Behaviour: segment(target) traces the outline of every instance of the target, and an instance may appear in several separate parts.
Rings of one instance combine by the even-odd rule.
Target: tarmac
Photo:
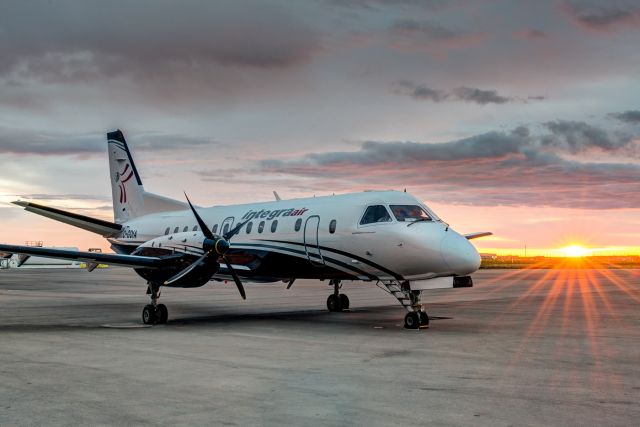
[[[287,425],[371,426],[406,425],[466,426],[549,425],[640,425],[640,270],[482,270],[474,275],[474,288],[426,291],[424,301],[432,321],[428,330],[403,330],[404,309],[390,296],[370,283],[345,283],[343,290],[351,299],[351,312],[329,313],[324,305],[331,289],[320,281],[297,281],[289,291],[284,284],[246,284],[248,300],[242,302],[233,283],[212,283],[200,289],[164,289],[161,301],[169,307],[169,324],[144,328],[139,317],[147,301],[145,282],[128,269],[110,268],[89,272],[82,270],[0,270],[0,426],[41,425]]]

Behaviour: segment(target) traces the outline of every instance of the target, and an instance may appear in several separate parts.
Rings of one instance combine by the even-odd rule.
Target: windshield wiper
[[[419,218],[407,225],[407,227],[409,227],[414,224],[420,222],[429,222],[432,220],[428,218],[420,217],[422,218]]]

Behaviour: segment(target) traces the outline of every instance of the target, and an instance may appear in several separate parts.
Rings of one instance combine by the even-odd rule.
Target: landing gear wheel
[[[158,304],[156,308],[157,322],[159,324],[166,324],[168,319],[168,311],[167,307],[163,304]]]
[[[142,313],[142,317],[143,323],[147,325],[151,325],[155,324],[157,320],[157,316],[155,307],[150,304],[145,306]]]
[[[338,312],[342,310],[341,301],[339,297],[334,294],[330,294],[327,300],[327,307],[330,312]]]
[[[339,298],[340,304],[342,310],[346,310],[349,309],[350,302],[348,296],[345,294],[339,294]]]
[[[404,325],[405,329],[419,329],[420,325],[420,317],[418,313],[414,312],[409,312],[405,317],[404,321]]]
[[[420,327],[425,327],[425,328],[429,326],[429,318],[428,314],[424,311],[419,311]]]

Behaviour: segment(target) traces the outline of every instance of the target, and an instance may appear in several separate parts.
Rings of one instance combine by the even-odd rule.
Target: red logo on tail
[[[120,195],[119,199],[120,203],[126,203],[127,197],[126,189],[124,184],[131,179],[134,173],[133,170],[129,170],[130,168],[129,164],[127,163],[122,173],[118,172],[117,171],[115,179],[116,182],[120,181],[119,183]],[[128,172],[129,172],[125,179],[120,180],[120,178],[126,174]]]

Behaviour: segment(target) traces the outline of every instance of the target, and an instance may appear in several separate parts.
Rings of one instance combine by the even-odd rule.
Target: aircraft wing
[[[477,233],[473,233],[465,234],[464,237],[469,240],[477,238],[489,236],[494,234],[491,232],[475,232]]]
[[[138,268],[157,268],[162,266],[169,260],[181,257],[182,255],[178,254],[165,257],[154,257],[118,254],[111,254],[88,252],[49,248],[0,244],[0,252],[25,255],[84,262],[88,263],[101,264]]]

